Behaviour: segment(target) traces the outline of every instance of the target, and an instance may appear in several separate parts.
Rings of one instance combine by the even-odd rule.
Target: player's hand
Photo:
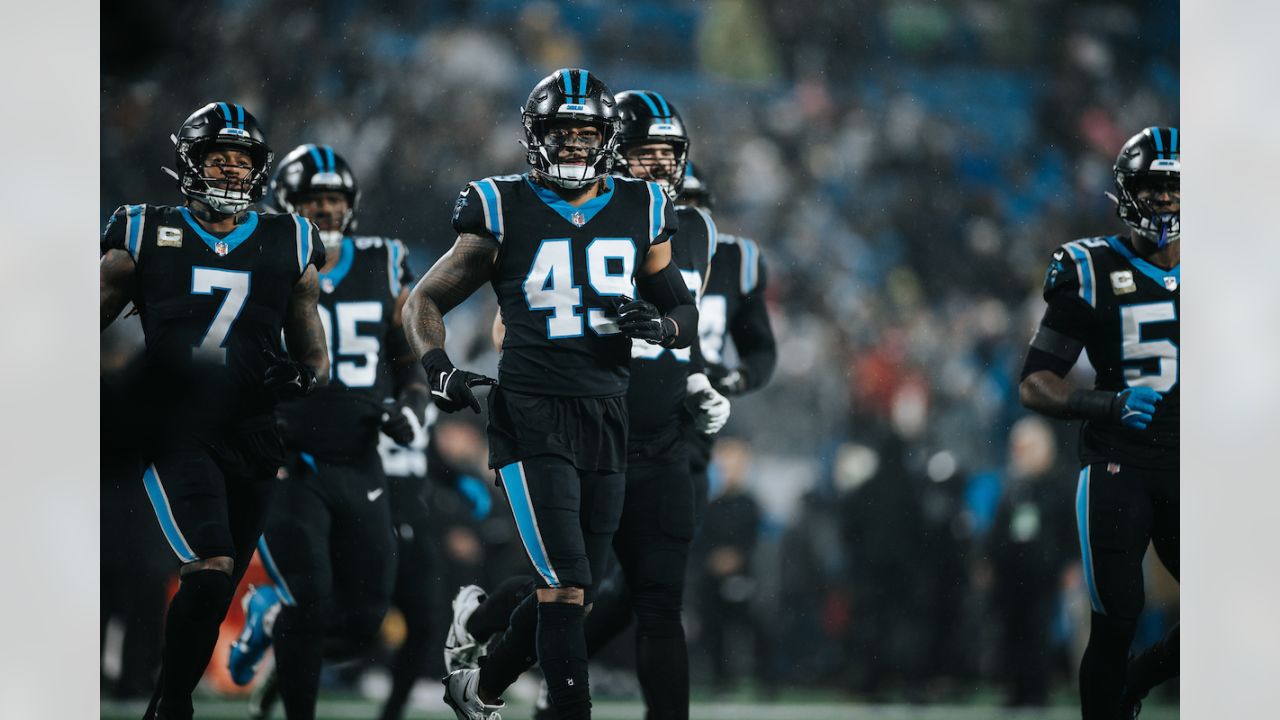
[[[280,356],[270,349],[264,348],[262,353],[267,363],[264,379],[264,386],[280,401],[297,398],[308,394],[316,385],[317,380],[314,369],[305,363],[293,360],[286,356]]]
[[[701,373],[688,375],[685,405],[693,417],[696,429],[705,434],[715,434],[724,427],[730,415],[730,401],[714,389],[706,375]]]
[[[403,402],[397,402],[387,408],[382,417],[380,428],[381,432],[389,437],[400,446],[410,447],[418,432],[422,431],[422,422],[413,409]]]
[[[434,349],[423,355],[420,362],[426,371],[433,402],[442,412],[455,413],[468,406],[476,413],[480,413],[480,403],[470,388],[483,385],[492,386],[498,384],[495,379],[456,368],[442,349]]]
[[[634,300],[624,296],[617,310],[618,316],[617,326],[622,333],[633,339],[641,339],[652,344],[663,345],[676,336],[677,331],[672,320],[663,316],[653,304],[643,300]]]
[[[1146,429],[1152,421],[1157,405],[1162,399],[1161,393],[1148,387],[1139,386],[1126,389],[1120,392],[1118,396],[1120,406],[1119,419],[1122,425],[1131,429],[1140,430]]]
[[[472,517],[477,520],[483,520],[489,515],[492,505],[492,497],[487,487],[483,481],[471,475],[463,475],[458,479],[457,488],[460,494],[466,498],[472,505]]]
[[[727,396],[734,396],[743,393],[747,386],[747,377],[745,368],[731,369],[719,364],[707,363],[705,372],[713,387],[721,393]]]

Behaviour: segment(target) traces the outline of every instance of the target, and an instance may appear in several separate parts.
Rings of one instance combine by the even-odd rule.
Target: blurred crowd
[[[101,218],[125,202],[177,203],[179,196],[159,167],[173,163],[169,135],[189,112],[213,99],[233,99],[254,111],[279,157],[304,141],[330,143],[348,158],[363,185],[359,232],[403,238],[420,274],[450,245],[452,199],[471,178],[524,171],[517,112],[532,84],[559,66],[586,66],[616,90],[643,88],[663,92],[692,127],[691,157],[715,195],[719,229],[758,240],[769,268],[769,303],[779,346],[779,366],[770,386],[738,401],[718,453],[712,505],[695,554],[688,615],[696,678],[722,690],[748,675],[762,691],[817,685],[872,698],[941,699],[998,684],[1012,704],[1040,704],[1071,678],[1087,611],[1079,576],[1072,501],[1076,471],[1074,427],[1025,418],[1017,400],[1017,369],[1041,311],[1040,282],[1052,248],[1076,237],[1120,232],[1109,199],[1111,163],[1123,140],[1146,125],[1178,125],[1178,11],[1154,0],[845,0],[643,0],[633,3],[489,0],[332,0],[304,5],[279,0],[236,0],[176,6],[149,0],[103,15]],[[440,543],[450,561],[441,585],[500,578],[523,560],[500,498],[482,520],[455,494],[440,492]],[[484,370],[497,364],[486,338],[495,303],[483,292],[449,318],[450,354]],[[1176,616],[1176,589],[1150,601],[1148,641]],[[483,450],[457,437],[453,448],[483,473]]]

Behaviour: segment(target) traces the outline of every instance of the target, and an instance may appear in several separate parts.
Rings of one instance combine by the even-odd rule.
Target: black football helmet
[[[348,163],[328,145],[303,144],[290,151],[280,162],[270,184],[270,194],[277,206],[287,212],[297,212],[296,207],[303,195],[313,192],[334,191],[345,194],[349,206],[343,217],[339,230],[320,231],[321,240],[327,249],[340,247],[342,236],[356,228],[355,217],[361,195],[357,181]]]
[[[1148,203],[1138,198],[1138,191],[1146,186],[1172,183],[1176,187],[1180,179],[1179,129],[1170,127],[1149,127],[1129,139],[1122,148],[1113,166],[1116,194],[1107,193],[1116,204],[1118,217],[1141,236],[1156,243],[1159,249],[1179,239],[1180,234],[1179,212],[1158,212]]]
[[[226,102],[212,102],[191,114],[171,138],[175,144],[177,171],[166,169],[178,182],[180,191],[187,198],[204,204],[214,213],[220,215],[237,215],[265,195],[273,154],[255,117],[240,105]],[[206,155],[214,148],[228,148],[242,151],[250,155],[254,168],[238,190],[224,189],[212,185],[219,180],[204,175],[203,163]]]
[[[689,138],[682,120],[675,108],[659,93],[643,90],[629,90],[619,93],[616,97],[620,122],[619,136],[614,164],[620,173],[629,174],[625,153],[630,147],[654,143],[666,143],[672,146],[676,154],[676,165],[669,175],[662,176],[655,175],[652,179],[660,184],[673,199],[679,194],[685,178],[685,169],[689,145]]]
[[[618,127],[618,117],[615,99],[609,89],[601,80],[584,69],[566,68],[557,71],[540,81],[531,92],[522,110],[522,117],[528,161],[535,173],[548,181],[566,188],[581,188],[608,174],[613,163]],[[574,120],[595,126],[603,135],[599,148],[589,148],[585,165],[558,164],[561,146],[548,143],[549,123],[556,120]]]
[[[710,210],[714,209],[715,199],[709,188],[695,172],[694,162],[690,161],[685,164],[685,170],[677,201],[678,203],[703,208]]]

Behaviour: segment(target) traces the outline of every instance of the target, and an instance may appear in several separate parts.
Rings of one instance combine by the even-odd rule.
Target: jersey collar
[[[350,236],[344,236],[341,243],[339,260],[330,271],[319,273],[319,279],[321,287],[325,292],[333,292],[349,272],[354,260],[354,244]]]
[[[612,176],[605,175],[605,191],[599,195],[580,206],[571,205],[552,190],[533,182],[527,172],[524,179],[542,201],[566,220],[577,227],[582,227],[607,205],[613,196],[614,184]]]
[[[1114,249],[1128,260],[1131,265],[1150,278],[1158,285],[1170,289],[1180,288],[1180,263],[1171,269],[1166,270],[1136,256],[1132,250],[1117,236],[1111,236],[1107,238],[1108,242]],[[1169,288],[1166,278],[1174,278],[1174,288]]]
[[[256,230],[258,223],[258,213],[249,210],[247,220],[238,226],[224,237],[220,238],[206,230],[191,214],[187,207],[179,207],[178,210],[188,225],[192,228],[208,247],[221,257],[233,251]],[[224,252],[218,252],[219,244],[226,246]]]

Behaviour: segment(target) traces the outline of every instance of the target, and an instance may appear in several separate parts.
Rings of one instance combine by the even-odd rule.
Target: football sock
[[[512,614],[518,605],[527,597],[533,596],[534,588],[534,580],[527,576],[514,576],[501,582],[473,612],[465,625],[468,632],[480,643],[486,642],[493,636],[504,631],[508,626]]]
[[[580,605],[565,603],[539,603],[536,639],[538,659],[547,683],[549,698],[559,720],[589,720],[591,712],[586,643],[584,633],[584,608]]]
[[[209,662],[217,640],[219,628],[230,604],[234,590],[231,577],[220,570],[198,570],[182,577],[178,590],[170,604],[165,622],[161,694],[157,717],[161,720],[192,718],[191,694]]]
[[[1094,612],[1091,616],[1090,637],[1081,663],[1080,674],[1080,694],[1083,720],[1114,720],[1118,713],[1125,679],[1129,648],[1136,631],[1136,621],[1114,618]]]
[[[510,614],[509,625],[504,633],[496,637],[487,655],[481,658],[478,684],[483,696],[493,699],[498,697],[525,671],[537,661],[536,635],[539,618],[538,604],[535,594],[528,594]]]
[[[317,603],[303,606],[283,606],[274,627],[274,647],[279,693],[284,705],[286,717],[290,720],[314,720],[318,692],[325,633],[322,615],[317,609]]]
[[[637,675],[647,709],[646,720],[689,720],[689,679],[688,656],[685,638],[682,633],[679,637],[646,637],[638,634],[636,641]]]
[[[1180,624],[1175,624],[1165,637],[1158,641],[1129,662],[1126,681],[1128,695],[1141,700],[1154,687],[1178,675],[1179,671],[1180,631]]]

